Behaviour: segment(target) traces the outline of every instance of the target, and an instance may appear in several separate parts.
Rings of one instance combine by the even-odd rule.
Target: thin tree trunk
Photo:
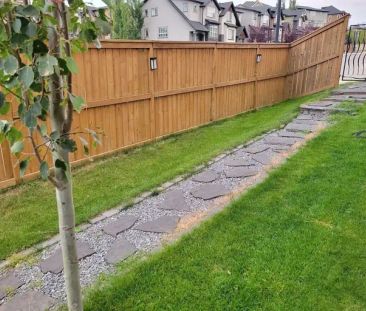
[[[54,163],[58,160],[63,161],[67,167],[66,172],[61,168],[55,168],[56,190],[56,195],[59,224],[59,229],[63,262],[66,292],[69,311],[83,311],[80,281],[79,266],[77,255],[75,231],[75,214],[73,202],[72,183],[69,161],[69,151],[63,150],[60,146],[56,146],[52,153]],[[50,102],[50,117],[52,130],[65,138],[68,134],[64,132],[64,127],[67,120],[66,108],[62,105],[63,99],[63,95],[61,88],[64,82],[61,77],[54,74],[51,78],[50,87],[51,91]],[[55,57],[59,57],[61,52],[59,36],[54,28],[49,34],[49,47]],[[62,18],[60,15],[61,10],[59,5],[59,9],[55,11],[55,17],[58,21],[59,26],[62,26]]]

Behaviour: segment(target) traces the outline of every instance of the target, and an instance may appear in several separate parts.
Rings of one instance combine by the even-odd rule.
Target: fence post
[[[150,59],[154,57],[155,57],[154,52],[153,42],[152,41],[149,50],[148,64],[149,70],[149,82],[150,102],[150,131],[150,136],[152,140],[156,139],[156,133],[155,114],[155,92],[154,75],[154,71],[156,70],[152,70],[150,64]],[[159,64],[158,67],[159,69]]]

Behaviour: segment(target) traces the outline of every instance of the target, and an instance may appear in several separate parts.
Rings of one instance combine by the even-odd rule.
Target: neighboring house
[[[239,6],[244,9],[253,9],[258,11],[262,14],[258,15],[259,20],[258,23],[258,27],[264,26],[268,27],[272,27],[275,23],[276,13],[276,9],[273,7],[264,3],[258,0],[255,1],[247,1],[243,3],[243,4]]]
[[[297,10],[299,10],[303,11],[306,17],[306,19],[304,22],[304,26],[320,27],[325,26],[328,22],[328,11],[321,9],[305,6],[296,6]]]
[[[303,26],[307,19],[307,18],[305,10],[295,9],[284,9],[282,12],[284,18],[283,20],[283,24],[288,23],[290,30],[293,30]]]
[[[344,11],[342,11],[333,6],[328,6],[326,7],[322,7],[322,10],[324,10],[328,12],[328,23],[336,20],[340,18],[346,14],[346,12]]]
[[[236,42],[238,34],[243,31],[240,27],[241,26],[239,18],[234,6],[233,2],[226,2],[224,3],[220,3],[221,10],[219,15],[220,19],[219,30],[219,41],[224,42]],[[240,34],[241,38],[244,35]],[[237,32],[238,27],[239,31]]]
[[[181,41],[218,41],[219,37],[220,14],[221,8],[216,0],[144,0],[143,10],[144,20],[144,25],[142,31],[142,39]]]

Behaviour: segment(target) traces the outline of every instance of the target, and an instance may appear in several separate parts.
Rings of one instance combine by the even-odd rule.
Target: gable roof
[[[190,20],[176,5],[172,0],[167,0],[173,7],[184,19],[193,29],[197,31],[201,31],[208,32],[208,30],[202,23]],[[190,0],[199,3],[204,1],[198,1]],[[148,0],[144,0],[144,4],[148,2]],[[209,3],[212,0],[208,0]],[[207,2],[206,0],[205,2]]]
[[[234,5],[233,2],[223,2],[225,3],[220,3],[221,10],[219,16],[222,17],[231,9],[234,15],[236,22],[236,26],[240,26],[240,21],[238,16]]]
[[[342,11],[331,5],[331,6],[322,7],[322,10],[324,10],[328,12],[328,15],[336,15],[345,13],[345,11]]]
[[[242,5],[244,4],[239,4],[239,5],[235,7],[236,11],[240,13],[240,12],[249,11],[257,13],[262,15],[263,13],[259,10],[258,10],[253,7],[249,7]]]
[[[214,3],[218,9],[219,10],[220,10],[220,6],[217,0],[191,0],[189,1],[195,2],[200,4],[200,6],[205,7],[210,3],[212,2],[210,1],[214,2]]]

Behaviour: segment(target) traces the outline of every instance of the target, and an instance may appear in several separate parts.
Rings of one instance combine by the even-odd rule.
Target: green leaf
[[[21,28],[22,24],[20,19],[15,19],[12,25],[12,27],[14,31],[14,32],[19,33],[20,33]]]
[[[27,111],[26,111],[22,117],[22,120],[27,127],[31,129],[36,127],[37,125],[37,117],[33,112],[31,109]]]
[[[37,124],[37,128],[39,132],[41,135],[42,136],[46,136],[47,134],[47,128],[46,124],[42,123],[44,124],[38,125]]]
[[[26,170],[29,164],[29,158],[26,159],[21,161],[20,162],[20,176],[23,177],[24,177],[25,173]]]
[[[11,145],[12,145],[16,142],[21,140],[23,136],[21,132],[14,127],[8,127],[8,129],[6,133],[6,137],[10,144]]]
[[[73,94],[69,93],[69,97],[75,111],[76,110],[77,112],[81,112],[82,109],[85,104],[84,99],[82,97],[78,96],[74,96]]]
[[[56,159],[55,163],[55,167],[64,170],[62,171],[66,171],[67,169],[67,167],[65,162],[59,159]]]
[[[35,23],[31,22],[29,22],[25,29],[25,34],[30,38],[35,37],[37,33],[37,25]]]
[[[41,177],[43,180],[47,180],[49,175],[49,168],[47,162],[43,161],[42,161],[40,165],[40,173]]]
[[[37,62],[37,66],[39,74],[44,77],[47,76],[49,76],[53,74],[55,70],[54,71],[54,66],[57,66],[58,64],[57,60],[55,57],[48,54],[46,54],[46,55],[38,57]]]
[[[0,115],[5,115],[9,112],[10,108],[11,107],[9,102],[5,102],[1,105],[0,103]]]
[[[19,66],[18,61],[16,57],[12,55],[8,55],[5,60],[4,63],[4,70],[5,74],[10,75],[14,75],[18,69]]]
[[[14,155],[18,155],[21,151],[22,152],[24,148],[24,143],[21,141],[16,141],[11,147],[11,153],[16,154]]]
[[[34,73],[31,67],[29,66],[24,66],[18,71],[19,77],[20,82],[25,90],[28,90],[34,80]]]
[[[67,67],[71,73],[77,74],[76,73],[78,72],[78,68],[76,63],[74,59],[71,57],[66,57],[65,59]]]
[[[77,150],[77,147],[75,141],[71,139],[65,138],[67,139],[61,139],[59,140],[59,144],[61,147],[63,149],[69,152],[73,152]]]
[[[40,15],[40,11],[35,7],[31,5],[26,5],[28,6],[17,6],[16,9],[18,13],[24,16],[29,17],[33,17],[38,18]]]

